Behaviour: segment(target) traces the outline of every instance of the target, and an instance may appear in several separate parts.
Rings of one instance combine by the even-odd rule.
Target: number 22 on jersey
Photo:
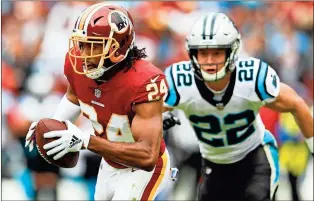
[[[242,112],[233,114],[227,114],[222,120],[214,115],[199,116],[195,115],[190,115],[189,119],[192,123],[195,132],[199,140],[205,143],[214,147],[222,147],[230,145],[234,145],[242,142],[252,134],[255,132],[255,128],[253,124],[252,124],[255,119],[255,113],[251,110],[247,110]],[[224,135],[220,135],[223,131]]]

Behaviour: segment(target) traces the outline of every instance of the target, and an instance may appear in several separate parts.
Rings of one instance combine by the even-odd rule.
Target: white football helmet
[[[201,18],[195,21],[190,32],[187,37],[185,45],[191,59],[195,74],[197,78],[203,81],[216,81],[222,79],[226,75],[228,71],[232,72],[235,68],[235,63],[237,59],[237,55],[240,45],[241,36],[231,20],[224,14],[215,12],[209,12],[201,17]],[[204,64],[199,64],[197,58],[197,49],[206,49],[208,48],[223,48],[227,49],[227,55],[224,67],[219,71],[214,74],[210,74],[202,70],[200,66]],[[216,65],[214,64],[205,64],[207,65]]]

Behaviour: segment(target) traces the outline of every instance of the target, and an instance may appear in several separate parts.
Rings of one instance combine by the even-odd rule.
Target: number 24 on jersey
[[[158,87],[158,83],[151,81],[152,82],[146,85],[146,89],[149,93],[148,94],[148,99],[149,101],[158,100],[160,99],[160,96],[157,94],[166,94],[168,90],[165,82],[165,79],[162,79],[160,82],[159,86]]]

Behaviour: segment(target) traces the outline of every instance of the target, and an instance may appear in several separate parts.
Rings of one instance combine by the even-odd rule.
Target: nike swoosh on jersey
[[[155,82],[158,78],[160,75],[156,76],[153,80],[152,78],[151,81],[153,83],[155,83]]]

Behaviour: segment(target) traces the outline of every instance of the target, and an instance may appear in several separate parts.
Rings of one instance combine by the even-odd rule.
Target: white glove
[[[38,122],[33,122],[30,127],[28,132],[25,138],[25,147],[29,146],[29,152],[31,152],[32,151],[34,147],[35,135],[35,129]]]
[[[77,152],[81,150],[83,148],[87,148],[90,138],[90,134],[85,133],[71,122],[67,120],[63,122],[65,122],[67,126],[67,130],[53,131],[48,132],[44,134],[44,138],[49,138],[60,137],[60,139],[54,141],[46,144],[42,147],[46,150],[50,150],[46,152],[48,156],[56,154],[52,159],[57,160],[61,158],[66,154],[69,152]]]

